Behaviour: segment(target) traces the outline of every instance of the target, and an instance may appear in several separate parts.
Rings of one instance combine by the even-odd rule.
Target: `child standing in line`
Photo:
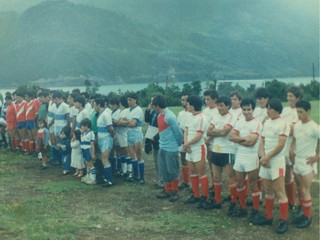
[[[75,129],[73,136],[71,140],[71,149],[72,147],[71,156],[71,167],[75,168],[76,170],[76,172],[74,174],[75,177],[81,178],[83,175],[83,168],[85,168],[84,160],[82,155],[81,144],[81,133],[79,129],[77,129],[76,131]]]
[[[61,160],[63,169],[63,175],[67,175],[70,173],[71,167],[71,155],[70,136],[71,128],[69,127],[63,127],[60,133],[60,137],[59,138],[58,143],[56,146],[61,156]]]
[[[37,123],[38,123],[38,128],[36,141],[37,145],[37,151],[39,152],[39,156],[41,156],[42,161],[42,165],[40,166],[40,170],[43,170],[47,169],[48,162],[47,157],[47,151],[49,143],[49,130],[47,129],[47,125],[46,121],[42,118],[40,118]]]

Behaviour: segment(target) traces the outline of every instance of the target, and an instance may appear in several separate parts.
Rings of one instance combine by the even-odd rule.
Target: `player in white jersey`
[[[294,87],[289,88],[287,92],[287,94],[288,106],[284,108],[281,114],[281,117],[290,125],[291,131],[293,128],[294,124],[298,121],[298,117],[296,108],[296,104],[303,96],[303,92],[300,87],[292,86]],[[295,190],[293,174],[292,164],[289,158],[289,151],[292,140],[292,130],[287,140],[287,144],[285,149],[286,155],[286,163],[285,182],[286,192],[288,199],[289,205],[289,209],[294,209],[295,203]]]
[[[140,106],[138,106],[137,101],[138,99],[137,94],[132,92],[127,95],[127,100],[130,110],[127,117],[127,120],[122,119],[120,122],[122,124],[126,124],[127,128],[128,144],[129,154],[130,154],[133,171],[133,176],[131,173],[126,180],[131,181],[138,181],[142,184],[146,183],[145,182],[144,175],[144,161],[142,158],[142,145],[143,137],[141,129],[142,125],[143,112]]]
[[[228,215],[232,214],[236,209],[236,196],[237,194],[235,178],[235,173],[233,169],[235,154],[234,147],[235,147],[233,142],[229,141],[229,137],[234,126],[236,122],[236,120],[232,114],[229,111],[231,104],[230,98],[224,96],[218,98],[217,103],[219,112],[219,116],[211,122],[210,127],[207,133],[208,135],[214,137],[213,145],[211,146],[212,156],[211,160],[213,164],[214,180],[214,185],[215,201],[211,201],[211,202],[207,209],[221,209],[222,176],[223,169],[225,169],[227,177],[227,184],[228,184],[231,197],[231,204],[228,211]]]
[[[295,125],[293,131],[293,140],[290,149],[290,159],[294,165],[293,169],[299,188],[299,206],[295,215],[294,222],[297,228],[307,228],[311,223],[311,212],[312,200],[310,190],[314,175],[317,171],[317,162],[319,162],[319,147],[320,129],[318,124],[317,124],[309,117],[311,112],[311,106],[309,102],[301,100],[296,105],[299,121]]]
[[[253,117],[254,117],[259,120],[262,124],[268,119],[267,110],[267,104],[270,98],[270,94],[269,91],[265,88],[258,88],[255,94],[255,97],[257,105],[255,109],[254,108]]]
[[[241,119],[237,122],[231,135],[228,139],[238,145],[237,150],[234,167],[236,174],[237,189],[237,193],[239,198],[240,205],[240,209],[235,212],[232,216],[238,217],[242,217],[247,216],[247,212],[246,197],[247,193],[245,183],[245,178],[247,174],[249,179],[252,196],[253,208],[251,216],[251,221],[257,217],[258,215],[260,200],[260,191],[258,187],[258,174],[259,160],[258,156],[259,138],[262,128],[261,122],[253,117],[253,112],[255,108],[255,102],[251,99],[243,99],[241,102],[241,106],[243,114],[246,119]]]
[[[254,219],[253,224],[260,225],[272,225],[273,220],[272,213],[274,202],[274,194],[275,192],[279,200],[280,212],[280,221],[276,231],[279,235],[287,231],[288,225],[287,221],[288,215],[288,200],[285,191],[284,177],[285,167],[285,149],[286,141],[290,131],[289,125],[281,117],[282,105],[279,99],[271,99],[268,104],[268,113],[269,119],[264,124],[263,130],[261,138],[260,148],[261,160],[260,158],[261,167],[259,172],[259,176],[262,177],[265,188],[265,216],[260,216],[256,219]]]
[[[189,96],[187,100],[187,107],[188,111],[192,113],[192,117],[188,121],[185,128],[184,135],[184,142],[183,147],[186,152],[186,159],[188,162],[191,174],[191,182],[193,194],[184,202],[188,204],[198,202],[198,208],[203,208],[205,204],[208,200],[209,188],[209,183],[208,178],[206,174],[205,167],[206,152],[207,152],[205,141],[206,132],[208,127],[208,121],[202,112],[201,114],[202,101],[199,96]],[[201,186],[201,196],[200,198],[199,186],[199,182]]]
[[[186,153],[182,146],[180,146],[179,150],[180,154],[181,164],[182,165],[181,169],[183,180],[183,182],[179,184],[179,189],[183,189],[188,187],[190,186],[189,181],[190,183],[190,170],[188,164],[186,160]],[[192,117],[192,113],[187,110],[187,101],[188,95],[185,95],[181,96],[181,105],[184,109],[179,112],[178,115],[177,120],[180,127],[182,131],[184,131],[186,126],[186,124],[190,119]]]
[[[111,164],[109,161],[109,156],[111,151],[113,147],[113,141],[114,131],[111,114],[111,110],[105,106],[105,99],[101,98],[96,98],[93,105],[95,110],[99,114],[97,120],[97,132],[98,144],[101,151],[101,159],[104,167],[103,172],[104,178],[105,176],[105,181],[102,185],[102,187],[110,187],[114,185],[112,173],[112,169]]]
[[[230,107],[229,112],[233,115],[236,120],[239,120],[240,118],[244,119],[244,117],[242,113],[242,110],[240,105],[242,98],[242,96],[240,92],[238,91],[232,91],[229,95],[229,96],[231,103],[231,109]]]
[[[209,89],[204,92],[204,99],[206,107],[203,111],[203,114],[207,117],[209,125],[211,121],[219,116],[219,113],[216,102],[219,96],[218,95],[217,91],[213,89]],[[212,180],[212,190],[209,191],[212,196],[214,191],[213,187],[214,183],[213,170],[211,159],[212,154],[211,147],[213,143],[213,137],[207,136],[206,135],[207,155],[207,159],[209,166],[211,174]]]

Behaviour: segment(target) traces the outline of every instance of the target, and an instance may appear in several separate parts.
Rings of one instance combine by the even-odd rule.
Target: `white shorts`
[[[142,143],[143,139],[143,135],[142,132],[138,131],[131,131],[129,132],[128,130],[127,137],[128,142],[127,140],[128,147],[129,146],[133,146],[139,143]]]
[[[240,172],[249,172],[258,169],[259,165],[259,159],[257,154],[251,155],[253,154],[238,153],[237,155],[236,153],[235,163],[233,167],[235,171]]]
[[[295,174],[299,174],[299,175],[303,176],[307,175],[313,171],[316,175],[317,171],[317,164],[315,163],[312,165],[306,163],[306,159],[298,158],[295,159],[295,164],[293,166],[293,170]]]
[[[280,177],[285,176],[285,157],[283,156],[284,157],[272,158],[269,162],[271,166],[270,168],[266,168],[262,166],[261,167],[259,172],[259,176],[264,179],[270,180],[274,180]]]
[[[189,161],[194,162],[198,162],[206,159],[207,152],[207,148],[205,144],[203,144],[203,145],[195,147],[191,147],[191,153],[186,153],[186,160]]]

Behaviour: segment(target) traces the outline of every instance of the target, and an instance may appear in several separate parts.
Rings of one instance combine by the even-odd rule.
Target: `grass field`
[[[0,149],[0,239],[20,239],[41,240],[48,239],[52,240],[113,239],[221,239],[262,239],[297,239],[312,240],[319,239],[319,180],[318,175],[312,187],[313,207],[312,211],[313,219],[312,225],[306,230],[296,229],[293,224],[289,224],[289,231],[282,236],[277,235],[274,231],[279,215],[278,207],[275,203],[274,216],[276,221],[273,226],[261,227],[249,225],[246,219],[235,219],[225,216],[229,204],[224,202],[222,210],[200,211],[194,206],[184,205],[182,201],[190,195],[189,190],[184,190],[179,192],[180,199],[174,203],[170,203],[166,200],[156,200],[155,195],[160,191],[153,188],[154,178],[154,167],[152,157],[145,155],[147,184],[143,185],[126,183],[118,178],[116,187],[103,189],[99,186],[87,186],[70,176],[62,176],[60,167],[50,167],[45,171],[39,171],[40,162],[36,158]],[[318,109],[320,103],[313,103],[313,110]],[[224,184],[223,196],[229,194]],[[180,108],[173,109],[176,113]],[[262,206],[261,211],[265,210]]]

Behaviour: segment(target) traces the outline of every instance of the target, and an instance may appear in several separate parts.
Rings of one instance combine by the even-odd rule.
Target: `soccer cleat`
[[[259,215],[252,223],[255,225],[272,225],[273,221],[273,218],[269,219],[268,219],[264,216]]]
[[[288,227],[288,225],[287,221],[280,220],[280,221],[276,229],[276,233],[281,234],[282,234],[287,231]]]
[[[197,205],[198,210],[199,209],[204,208],[205,203],[206,205],[207,199],[205,196],[201,196],[199,199],[199,201]]]
[[[89,177],[88,173],[87,175],[86,175],[81,178],[81,182],[85,182]]]
[[[95,185],[96,184],[96,180],[94,180],[90,178],[89,178],[85,180],[84,183],[90,185]]]
[[[129,173],[127,177],[126,176],[126,181],[130,182],[134,182],[134,178],[132,173]]]
[[[240,208],[238,209],[233,213],[232,217],[237,217],[241,218],[243,217],[247,217],[248,214],[247,209]]]
[[[249,217],[249,222],[252,223],[255,221],[257,221],[258,217],[259,219],[259,214],[258,210],[252,209],[252,211]]]
[[[198,197],[194,197],[194,195],[191,195],[189,198],[184,201],[184,204],[191,204],[198,203],[199,202],[199,198]]]
[[[227,214],[229,216],[233,216],[237,210],[236,205],[235,203],[230,203],[230,205],[228,209]]]
[[[176,191],[172,191],[169,198],[169,202],[174,202],[178,200],[179,198]]]
[[[213,201],[215,200],[210,200],[212,201],[207,201],[203,206],[203,208],[207,210],[216,209],[221,209],[221,204],[217,204]]]
[[[180,183],[178,187],[180,189],[178,190],[183,190],[188,188],[191,186],[187,183],[181,182],[183,183]]]
[[[172,197],[171,196],[169,192],[166,192],[162,191],[161,193],[156,195],[156,198],[159,199],[164,199]]]
[[[299,221],[300,223],[300,221],[303,216],[303,211],[301,206],[298,206],[295,213],[294,214],[293,218],[292,223],[297,224]]]
[[[298,223],[296,224],[296,228],[304,228],[308,227],[311,223],[312,222],[312,218],[310,217],[309,219],[307,216],[303,215],[300,219]]]
[[[106,188],[114,186],[116,184],[114,182],[107,180],[105,180],[104,183],[101,184],[101,187]]]

